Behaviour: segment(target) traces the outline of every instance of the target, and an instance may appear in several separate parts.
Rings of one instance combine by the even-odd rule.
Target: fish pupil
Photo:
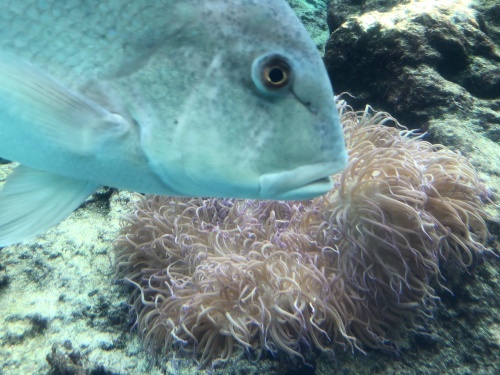
[[[284,84],[282,83],[286,81],[286,73],[279,67],[273,67],[269,70],[268,75],[268,81],[273,84],[275,85],[279,85]]]

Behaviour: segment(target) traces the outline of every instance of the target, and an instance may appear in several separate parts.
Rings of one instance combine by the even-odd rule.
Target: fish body
[[[8,178],[0,194],[0,245],[4,246],[37,234],[63,219],[99,187],[104,185],[146,193],[186,196],[204,196],[267,199],[306,199],[325,193],[333,186],[329,176],[344,168],[347,159],[341,127],[333,100],[333,93],[320,56],[305,29],[284,0],[209,0],[160,0],[148,2],[99,0],[21,0],[0,3],[0,157],[21,163]]]

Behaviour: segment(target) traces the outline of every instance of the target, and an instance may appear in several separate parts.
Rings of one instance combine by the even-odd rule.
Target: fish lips
[[[260,191],[261,197],[268,199],[297,200],[310,199],[324,194],[331,190],[334,186],[333,180],[330,176],[345,168],[346,160],[341,161],[313,164],[298,167],[292,170],[282,172],[265,174],[259,177]]]

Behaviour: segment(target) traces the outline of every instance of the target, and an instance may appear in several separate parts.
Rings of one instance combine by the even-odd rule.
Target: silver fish
[[[334,105],[332,89],[320,56],[302,24],[284,0],[167,0],[145,1],[79,0],[20,0],[0,2],[0,157],[21,163],[7,179],[0,195],[0,247],[15,243],[40,233],[64,219],[98,188],[104,185],[141,192],[165,195],[231,197],[263,199],[305,199],[324,194],[333,187],[329,176],[345,167],[347,157],[340,122]]]

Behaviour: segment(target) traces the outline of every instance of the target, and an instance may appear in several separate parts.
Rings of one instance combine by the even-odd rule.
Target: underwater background
[[[498,221],[488,220],[491,236],[487,244],[488,252],[468,270],[448,262],[442,270],[448,292],[436,282],[433,286],[441,300],[432,309],[432,318],[427,320],[424,331],[401,329],[391,333],[391,341],[399,347],[398,353],[388,354],[373,349],[366,353],[336,351],[334,360],[318,352],[312,355],[314,366],[308,366],[284,354],[273,360],[265,357],[253,363],[244,358],[222,368],[198,369],[193,361],[185,358],[156,363],[146,353],[132,325],[127,302],[131,289],[116,281],[113,243],[119,231],[121,219],[130,212],[131,193],[104,189],[93,196],[67,219],[38,238],[0,250],[0,374],[265,374],[496,374],[500,372],[500,321]],[[343,98],[358,111],[368,104],[381,111],[387,111],[409,128],[428,131],[427,141],[443,144],[467,157],[477,169],[480,177],[490,190],[489,196],[497,205],[500,185],[500,6],[496,1],[351,1],[289,0],[322,52],[336,93],[350,92]],[[0,170],[2,182],[14,165],[6,164]],[[499,209],[491,204],[487,208],[490,217],[499,217]]]

